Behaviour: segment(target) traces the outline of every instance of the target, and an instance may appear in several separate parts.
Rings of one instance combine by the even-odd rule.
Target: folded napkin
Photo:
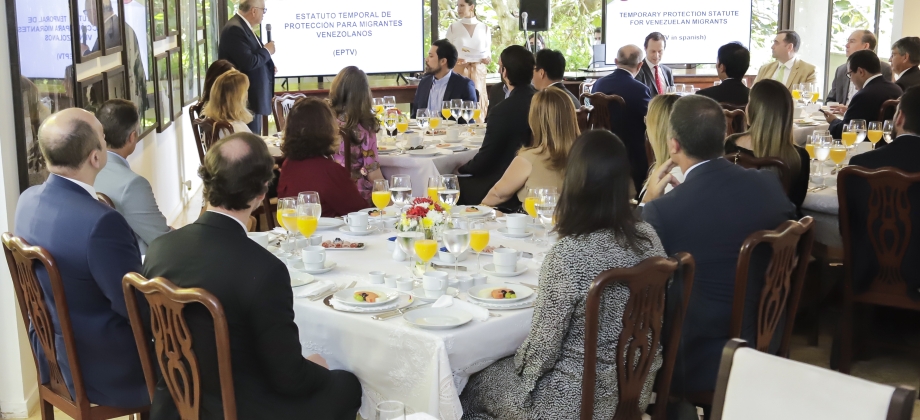
[[[329,281],[318,280],[306,286],[298,287],[295,293],[295,298],[306,298],[313,297],[320,294],[330,290],[335,284]]]
[[[482,307],[465,302],[448,295],[442,295],[432,306],[433,308],[452,307],[465,311],[472,315],[474,319],[481,321],[485,321],[489,319],[489,311]]]

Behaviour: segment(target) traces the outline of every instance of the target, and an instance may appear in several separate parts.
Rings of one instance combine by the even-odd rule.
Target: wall
[[[920,36],[920,6],[920,1],[914,0],[894,0],[894,13],[892,39],[894,41],[907,36]]]

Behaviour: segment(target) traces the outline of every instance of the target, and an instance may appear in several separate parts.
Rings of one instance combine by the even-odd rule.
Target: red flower
[[[428,210],[428,209],[424,207],[414,206],[407,211],[407,216],[412,217],[421,217],[423,218],[427,216]]]
[[[433,204],[432,200],[426,197],[418,197],[414,199],[413,198],[412,205],[417,205],[424,204],[428,205]]]

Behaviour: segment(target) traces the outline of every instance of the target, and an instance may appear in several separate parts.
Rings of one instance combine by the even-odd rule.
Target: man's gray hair
[[[238,8],[240,12],[244,13],[250,11],[253,7],[257,7],[265,0],[240,0]]]
[[[642,50],[638,46],[632,45],[627,45],[620,48],[617,53],[617,63],[622,66],[632,68],[636,68],[644,57]]]

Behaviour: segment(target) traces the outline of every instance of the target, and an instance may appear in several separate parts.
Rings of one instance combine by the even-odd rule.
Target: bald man
[[[833,81],[825,102],[838,102],[839,105],[832,107],[835,113],[844,114],[850,102],[857,91],[857,88],[847,75],[847,63],[843,63],[836,69]],[[858,51],[865,50],[875,51],[877,44],[877,40],[875,36],[871,31],[865,30],[857,30],[849,35],[845,49],[845,53],[848,58],[854,53]],[[890,64],[884,61],[880,61],[883,78],[888,81],[893,81],[892,76],[892,72]]]
[[[120,213],[97,200],[93,185],[97,175],[108,162],[102,126],[91,113],[77,108],[70,108],[52,115],[41,125],[38,134],[39,147],[51,174],[45,183],[30,188],[21,195],[16,211],[14,234],[30,244],[45,248],[56,259],[65,291],[85,389],[91,403],[124,408],[141,407],[150,404],[137,350],[128,318],[121,282],[125,273],[141,271],[141,258],[132,230]],[[55,335],[57,360],[68,388],[73,396],[73,383],[62,335]],[[47,271],[39,267],[37,274],[57,332],[60,328]],[[49,381],[49,368],[35,332],[30,325],[30,340],[38,358],[42,382]]]
[[[329,370],[323,357],[315,354],[305,358],[297,326],[294,322],[293,297],[288,269],[282,261],[247,237],[245,224],[253,210],[260,206],[272,179],[274,162],[263,139],[249,133],[238,133],[220,140],[209,149],[199,172],[204,184],[204,197],[208,208],[196,222],[154,240],[145,258],[144,275],[149,278],[162,276],[181,287],[200,287],[215,295],[222,304],[228,323],[238,419],[354,419],[361,404],[361,387],[355,375],[345,371]],[[186,308],[186,313],[202,374],[201,419],[223,419],[219,381],[211,317],[204,308]],[[180,420],[175,405],[162,379],[158,384],[151,411],[152,420]]]
[[[598,92],[622,97],[626,104],[625,109],[614,102],[610,106],[610,117],[612,130],[626,145],[631,167],[633,179],[637,191],[641,191],[649,169],[645,146],[645,118],[651,96],[649,88],[635,78],[644,61],[642,49],[635,45],[627,45],[619,49],[615,61],[617,68],[614,72],[598,80],[592,88],[592,93]]]

